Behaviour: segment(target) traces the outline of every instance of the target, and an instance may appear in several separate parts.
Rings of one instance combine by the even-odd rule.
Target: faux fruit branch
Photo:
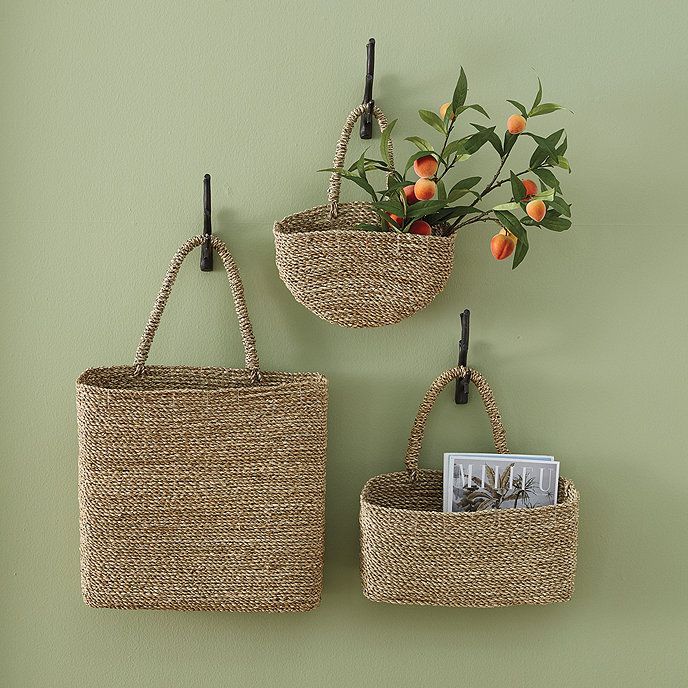
[[[420,150],[409,157],[403,173],[394,169],[388,154],[388,143],[397,120],[392,121],[382,133],[380,142],[381,160],[366,157],[366,152],[349,168],[330,168],[321,171],[336,172],[363,188],[372,198],[372,205],[380,220],[380,224],[359,224],[360,229],[375,231],[394,231],[425,235],[448,236],[464,227],[481,222],[495,222],[502,228],[491,240],[491,252],[498,261],[513,255],[513,269],[522,262],[529,248],[527,227],[537,227],[559,232],[571,227],[571,207],[564,199],[559,181],[552,170],[558,168],[571,172],[566,156],[567,139],[564,128],[544,137],[527,131],[530,119],[565,108],[555,103],[542,102],[542,85],[538,78],[538,90],[530,110],[516,100],[508,100],[519,112],[508,117],[503,138],[496,133],[497,127],[471,123],[474,131],[458,139],[452,138],[460,115],[471,110],[491,119],[480,104],[466,104],[469,85],[462,67],[452,99],[439,108],[439,114],[426,110],[419,110],[420,118],[444,137],[438,151],[424,137],[412,136],[405,138]],[[446,175],[489,143],[499,156],[496,172],[479,192],[476,188],[484,180],[476,176],[464,178],[448,187]],[[526,136],[536,144],[527,168],[500,178],[517,141]],[[487,195],[508,184],[511,192],[511,201],[484,209]],[[374,169],[387,173],[387,187],[376,192],[367,175]],[[461,205],[456,202],[467,196],[473,197],[470,203]],[[418,179],[414,181],[406,178],[412,167]],[[530,174],[539,180],[539,189],[534,179],[523,177]]]

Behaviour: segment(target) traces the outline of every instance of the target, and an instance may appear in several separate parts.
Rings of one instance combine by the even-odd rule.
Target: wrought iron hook
[[[203,195],[204,217],[204,222],[203,233],[206,238],[201,246],[201,252],[200,267],[201,271],[213,271],[213,251],[210,239],[212,234],[211,217],[211,189],[210,184],[211,178],[209,174],[205,174],[203,181],[203,185],[204,191]]]
[[[370,38],[367,44],[367,62],[364,94],[362,103],[366,108],[361,117],[360,134],[361,139],[372,139],[372,124],[374,103],[373,96],[374,65],[375,59],[375,38]]]
[[[467,367],[467,358],[469,341],[470,319],[470,311],[466,309],[460,314],[461,328],[461,338],[458,345],[459,350],[458,355],[458,365]],[[457,378],[455,389],[455,404],[467,404],[470,384],[470,371],[461,378]]]

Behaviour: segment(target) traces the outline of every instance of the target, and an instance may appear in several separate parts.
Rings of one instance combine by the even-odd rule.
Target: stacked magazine
[[[444,453],[444,498],[443,511],[448,512],[472,512],[493,509],[531,508],[557,504],[559,463],[551,456],[508,454]]]

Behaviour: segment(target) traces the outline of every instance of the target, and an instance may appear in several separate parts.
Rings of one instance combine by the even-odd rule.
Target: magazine
[[[443,511],[448,512],[471,512],[491,509],[532,508],[557,504],[558,491],[559,463],[552,456],[538,455],[459,453],[444,453],[444,494]]]

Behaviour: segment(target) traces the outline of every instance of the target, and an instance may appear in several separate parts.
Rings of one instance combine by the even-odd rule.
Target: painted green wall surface
[[[0,269],[2,410],[0,685],[16,688],[100,686],[354,686],[677,687],[688,682],[686,459],[688,336],[685,214],[688,10],[683,2],[592,1],[336,3],[304,1],[25,2],[0,4]],[[241,269],[264,367],[325,373],[331,382],[325,585],[321,608],[302,615],[94,611],[80,601],[78,562],[77,453],[74,380],[85,367],[130,362],[169,259],[181,242],[201,228],[201,179],[213,174],[214,228],[229,244]],[[418,108],[436,108],[451,95],[460,63],[468,72],[471,94],[501,123],[512,110],[504,99],[531,100],[539,74],[547,98],[575,110],[542,117],[533,130],[566,126],[573,174],[564,181],[576,218],[570,233],[534,233],[530,255],[516,272],[489,256],[490,228],[480,224],[460,235],[451,283],[429,308],[394,327],[352,332],[321,321],[295,302],[276,274],[272,233],[274,220],[324,201],[329,166],[343,121],[362,96],[366,41],[378,39],[375,99],[406,135],[419,132]],[[554,453],[582,493],[579,568],[575,597],[562,605],[484,610],[399,607],[370,603],[361,594],[358,571],[358,494],[368,476],[400,468],[412,419],[431,380],[455,361],[459,311],[473,309],[470,363],[486,374],[498,396],[513,451]],[[241,365],[240,341],[224,275],[199,273],[197,252],[181,275],[150,357],[153,363]],[[443,450],[490,450],[489,426],[475,394],[468,407],[456,407],[446,392],[431,417],[422,463],[439,468]],[[467,173],[488,174],[493,154],[488,148],[466,164]]]

